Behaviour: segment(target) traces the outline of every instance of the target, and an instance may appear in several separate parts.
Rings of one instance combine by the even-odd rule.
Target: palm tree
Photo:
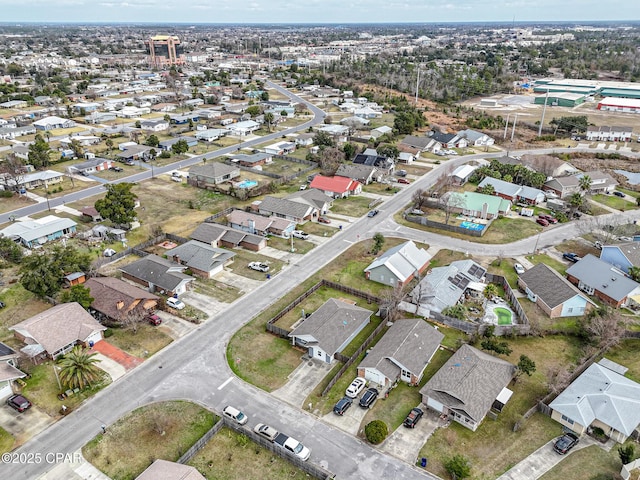
[[[591,187],[592,179],[587,175],[583,175],[579,180],[579,188],[581,192],[589,192],[589,191]]]
[[[585,199],[584,198],[579,192],[574,192],[569,198],[569,204],[574,210],[574,211],[579,209],[584,203]]]
[[[94,353],[88,353],[80,345],[73,347],[72,351],[67,354],[56,362],[60,367],[60,381],[68,388],[77,388],[84,389],[100,378],[101,374],[101,370],[95,365],[99,360]]]
[[[485,298],[489,300],[494,297],[498,295],[498,288],[494,283],[490,283],[486,285],[486,286],[483,293]]]

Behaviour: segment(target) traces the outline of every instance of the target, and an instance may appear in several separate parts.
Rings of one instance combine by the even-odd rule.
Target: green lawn
[[[280,272],[285,264],[282,260],[275,259],[261,254],[242,249],[234,249],[235,256],[234,261],[229,268],[229,269],[235,273],[245,277],[257,280],[264,280],[267,278],[266,273],[250,269],[247,265],[252,262],[261,262],[266,264],[269,266],[269,270],[268,274],[272,276]]]
[[[367,214],[370,209],[371,211],[373,199],[366,197],[351,196],[351,197],[344,199],[338,199],[334,200],[333,205],[331,209],[331,213],[339,214],[354,217],[359,217]]]
[[[241,297],[245,292],[241,291],[236,287],[219,282],[213,279],[204,279],[198,278],[195,284],[195,291],[198,293],[207,295],[218,301],[226,303],[231,303]]]
[[[136,331],[130,328],[110,328],[111,336],[107,338],[108,342],[136,357],[144,359],[154,354],[172,342],[172,338],[165,333],[159,328],[150,324],[141,322],[136,327]]]
[[[605,205],[611,208],[622,211],[632,209],[638,208],[635,202],[631,202],[623,198],[613,195],[598,194],[591,197],[594,201]]]
[[[51,308],[51,304],[39,299],[33,294],[25,289],[18,281],[9,286],[1,287],[1,292],[0,299],[6,304],[6,308],[0,309],[0,341],[6,342],[14,339],[14,332],[7,329],[25,319]]]
[[[541,477],[540,480],[563,480],[571,478],[579,479],[600,480],[605,480],[617,478],[622,466],[615,446],[609,453],[596,445],[593,445],[574,452]]]
[[[560,273],[564,276],[566,272],[566,269],[570,266],[545,254],[540,254],[536,255],[529,255],[525,257],[535,265],[541,263],[543,263],[552,268]]]
[[[115,480],[132,480],[145,470],[155,459],[160,458],[174,462],[219,420],[213,413],[195,404],[182,401],[173,401],[148,405],[135,410],[108,427],[105,434],[99,434],[83,447],[82,452],[85,458],[104,473]]]
[[[301,254],[305,254],[312,250],[315,246],[315,244],[309,241],[296,238],[290,239],[286,239],[281,237],[271,236],[268,239],[268,246],[283,251],[291,252],[292,243],[296,253]]]
[[[400,191],[398,187],[381,183],[374,183],[367,185],[363,186],[363,191],[369,193],[377,194],[382,195],[392,195]]]
[[[299,228],[304,229],[302,230],[309,234],[327,237],[330,237],[339,231],[337,228],[313,222],[307,222],[303,225],[299,225]]]
[[[13,447],[15,440],[13,436],[1,427],[0,428],[0,454],[10,451]]]

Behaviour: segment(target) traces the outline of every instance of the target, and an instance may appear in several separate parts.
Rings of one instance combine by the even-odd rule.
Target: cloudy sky
[[[640,0],[391,0],[248,0],[240,1],[218,0],[0,0],[0,22],[88,22],[217,23],[351,23],[382,22],[428,22],[521,21],[561,21],[640,20]]]

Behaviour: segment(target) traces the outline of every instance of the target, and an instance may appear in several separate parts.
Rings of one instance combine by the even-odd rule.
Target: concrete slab
[[[337,415],[332,412],[322,417],[322,420],[326,423],[336,427],[350,434],[355,436],[359,433],[361,424],[365,416],[369,409],[358,407],[359,398],[355,398],[350,408],[341,416]],[[382,401],[379,397],[376,401]]]
[[[156,328],[159,329],[175,340],[185,335],[197,327],[197,325],[177,317],[167,312],[161,311],[157,311],[156,313],[162,320],[162,324]]]
[[[126,369],[121,365],[117,362],[111,359],[100,353],[96,353],[96,357],[99,361],[97,364],[98,367],[108,373],[112,379],[114,381],[121,377],[126,373]]]
[[[304,360],[289,376],[288,382],[282,387],[272,392],[273,395],[287,402],[294,406],[304,408],[304,404],[305,400],[330,371],[332,366],[325,363],[310,359],[305,355]]]
[[[230,270],[226,269],[215,276],[215,280],[236,287],[244,293],[250,292],[262,284],[262,281],[251,279],[237,274]],[[242,266],[237,265],[233,268],[242,268]]]
[[[16,442],[13,447],[16,447],[23,444],[46,428],[56,420],[46,413],[33,406],[21,414],[5,404],[0,405],[0,426],[13,436]]]
[[[418,423],[414,429],[407,428],[402,425],[395,430],[384,442],[381,447],[381,450],[394,456],[414,466],[418,459],[419,452],[432,434],[439,428],[448,424],[440,420],[438,414],[428,409],[423,405],[418,406],[425,412],[422,418]]]
[[[606,149],[607,146],[606,143],[598,143],[596,147],[598,149]]]
[[[77,451],[66,457],[51,470],[38,478],[38,480],[110,480],[110,477],[104,474],[83,458],[81,451]]]
[[[209,296],[192,291],[188,291],[182,295],[181,298],[185,303],[199,309],[208,315],[207,319],[211,318],[221,312],[228,307],[229,304],[224,302],[220,302]]]

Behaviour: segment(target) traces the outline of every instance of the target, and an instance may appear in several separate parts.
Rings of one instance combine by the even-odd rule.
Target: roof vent
[[[602,286],[603,288],[607,288],[608,286],[608,284],[603,284]]]
[[[615,282],[616,280],[616,278],[611,278],[611,281]]]

